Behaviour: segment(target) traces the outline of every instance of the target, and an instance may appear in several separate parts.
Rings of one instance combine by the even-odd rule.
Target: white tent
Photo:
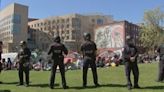
[[[3,58],[7,61],[8,58],[12,59],[11,60],[12,63],[16,58],[18,53],[4,53],[3,55],[2,53],[2,58]]]

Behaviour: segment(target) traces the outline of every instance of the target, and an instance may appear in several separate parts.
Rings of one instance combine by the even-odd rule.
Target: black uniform
[[[164,44],[163,44],[158,48],[157,52],[159,53],[160,58],[159,67],[159,71],[158,80],[156,80],[160,82],[161,80],[161,82],[164,81]]]
[[[54,83],[56,71],[57,66],[59,65],[60,70],[62,79],[62,82],[63,88],[67,88],[66,84],[65,75],[65,70],[64,59],[63,52],[67,55],[68,54],[68,50],[67,49],[62,43],[58,42],[54,42],[53,46],[52,44],[49,50],[48,55],[51,54],[52,54],[53,63],[51,71],[50,86],[50,88],[53,88],[54,87]]]
[[[95,43],[92,41],[87,40],[82,44],[81,49],[81,50],[83,54],[84,63],[83,66],[83,86],[86,87],[87,83],[87,73],[89,65],[90,65],[90,66],[92,70],[95,87],[96,86],[100,85],[98,84],[98,80],[97,71],[95,60],[96,60],[96,52],[97,48]]]
[[[133,45],[126,45],[124,48],[123,54],[124,58],[123,56],[125,64],[125,74],[126,72],[127,83],[128,89],[131,89],[132,85],[130,77],[131,71],[133,72],[134,78],[134,88],[139,88],[138,83],[139,75],[139,71],[137,63],[137,55],[138,57],[137,52],[138,52],[136,47]],[[134,59],[132,59],[130,58],[134,57]]]
[[[24,48],[20,49],[20,51],[18,53],[18,58],[19,62],[18,60],[19,66],[19,70],[18,74],[19,74],[20,85],[23,85],[23,71],[25,74],[26,84],[29,85],[29,72],[30,68],[29,70],[30,60],[31,52],[29,48],[25,47],[27,48],[22,49]]]

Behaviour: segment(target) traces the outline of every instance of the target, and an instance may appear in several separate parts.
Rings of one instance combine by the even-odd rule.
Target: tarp
[[[8,58],[12,59],[11,60],[12,63],[16,58],[18,53],[4,53],[3,55],[2,53],[2,58],[3,58],[7,61]]]

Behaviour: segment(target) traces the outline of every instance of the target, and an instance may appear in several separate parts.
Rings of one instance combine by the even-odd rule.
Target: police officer
[[[161,44],[157,50],[157,51],[159,54],[160,58],[159,67],[159,71],[158,80],[156,81],[160,82],[164,82],[164,43],[162,44]]]
[[[2,55],[1,57],[2,51],[2,47],[3,43],[4,42],[0,41],[0,74],[2,70],[2,61],[1,63]],[[0,85],[2,83],[0,80]]]
[[[137,49],[133,42],[133,38],[129,37],[127,37],[127,43],[124,48],[123,51],[123,56],[125,57],[123,57],[125,64],[125,70],[127,81],[127,86],[129,90],[132,89],[132,85],[130,77],[131,71],[133,72],[134,78],[134,88],[140,88],[138,84],[139,75],[139,71],[137,63],[137,59],[138,53]]]
[[[96,87],[101,85],[98,84],[98,80],[97,71],[95,60],[96,60],[96,52],[97,48],[95,43],[92,41],[91,40],[91,35],[88,33],[84,33],[84,38],[85,42],[81,45],[81,51],[83,55],[83,60],[84,58],[83,63],[83,87],[85,88],[87,85],[87,75],[88,67],[90,66],[92,70],[93,75],[94,83]]]
[[[50,47],[49,52],[48,50],[48,55],[52,54],[52,58],[53,62],[51,71],[50,84],[50,88],[53,89],[54,87],[54,83],[56,71],[58,64],[59,66],[62,79],[62,85],[64,89],[66,89],[69,87],[66,85],[65,72],[64,58],[63,51],[66,56],[68,53],[68,51],[64,44],[62,44],[59,36],[57,36],[54,38],[54,42]]]
[[[25,41],[21,41],[20,44],[21,47],[18,53],[18,57],[19,69],[18,73],[19,75],[19,79],[20,81],[18,85],[16,86],[20,86],[24,84],[23,77],[23,71],[25,73],[26,85],[24,86],[28,87],[29,85],[29,72],[30,68],[29,70],[30,60],[31,52],[29,48],[27,47],[27,43]]]

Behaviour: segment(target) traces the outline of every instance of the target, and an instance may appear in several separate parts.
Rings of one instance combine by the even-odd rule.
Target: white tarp
[[[17,56],[17,53],[4,53],[3,55],[2,53],[2,58],[5,58],[6,62],[9,57],[11,60],[11,62],[13,62]]]

